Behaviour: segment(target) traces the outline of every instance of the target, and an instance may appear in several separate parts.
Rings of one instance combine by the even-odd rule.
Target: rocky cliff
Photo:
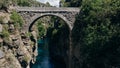
[[[7,12],[3,10],[0,10],[0,68],[31,68],[29,67],[30,63],[34,63],[35,62],[35,58],[37,55],[37,44],[36,44],[37,42],[36,41],[37,39],[35,34],[37,33],[34,31],[30,33],[26,32],[25,32],[22,30],[21,30],[20,26],[22,26],[22,23],[21,25],[19,20],[23,20],[21,19],[15,18],[12,12],[11,10],[11,12]]]
[[[30,63],[35,63],[37,54],[38,53],[37,50],[37,39],[39,32],[38,34],[38,29],[36,28],[34,28],[32,32],[25,32],[24,29],[20,28],[23,26],[24,22],[24,21],[19,14],[18,14],[13,10],[11,10],[15,8],[12,6],[32,6],[39,7],[50,6],[49,4],[45,4],[32,0],[19,0],[21,1],[17,0],[1,0],[0,3],[0,68],[30,68]]]

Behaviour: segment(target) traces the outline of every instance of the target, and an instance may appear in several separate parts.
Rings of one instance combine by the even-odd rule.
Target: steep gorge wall
[[[68,55],[69,49],[69,32],[68,27],[64,26],[63,26],[59,28],[58,29],[54,28],[49,29],[48,32],[48,36],[47,34],[49,41],[49,50],[50,58],[51,58],[53,63],[55,64],[55,68],[62,68],[60,67],[65,68],[69,67],[68,66],[68,64],[69,58],[68,60],[69,54]]]
[[[32,39],[36,40],[36,37],[33,35],[36,33],[31,33],[25,32],[22,30],[20,30],[20,26],[18,24],[17,28],[15,23],[19,23],[20,22],[15,22],[11,20],[10,15],[11,17],[11,13],[8,13],[4,11],[0,11],[0,68],[29,68],[30,61],[31,62],[33,62],[34,64],[35,60],[36,55],[37,57],[37,53],[36,49],[33,49],[37,47],[36,42],[32,40],[31,41],[30,35],[32,38]]]

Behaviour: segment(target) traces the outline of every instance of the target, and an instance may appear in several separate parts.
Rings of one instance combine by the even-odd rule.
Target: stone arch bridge
[[[63,7],[59,8],[55,7],[15,7],[15,9],[23,18],[25,22],[24,26],[23,24],[23,29],[26,31],[30,31],[30,30],[32,26],[35,22],[35,21],[44,16],[56,16],[62,19],[64,20],[62,21],[66,21],[65,22],[68,26],[71,31],[72,29],[74,25],[73,26],[75,19],[76,15],[79,13],[80,9],[79,8],[71,7],[67,8],[69,7]]]
[[[17,12],[23,17],[24,21],[23,28],[22,26],[22,31],[28,32],[28,30],[29,32],[32,26],[35,22],[35,21],[44,16],[56,16],[60,18],[64,21],[65,21],[65,22],[68,26],[70,31],[71,29],[72,31],[72,27],[73,28],[76,15],[79,13],[80,9],[78,8],[68,7],[70,8],[66,7],[62,7],[60,8],[54,7],[14,7]],[[68,62],[65,63],[68,64],[67,68],[71,68],[71,62],[72,56],[72,52],[71,37],[71,32],[69,35],[69,45],[68,50],[69,48],[68,53],[69,57],[68,58]]]

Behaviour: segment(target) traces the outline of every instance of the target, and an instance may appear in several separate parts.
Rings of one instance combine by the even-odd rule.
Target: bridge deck
[[[58,12],[66,12],[64,11],[69,12],[79,12],[80,10],[80,8],[72,7],[63,7],[59,8],[55,7],[15,7],[16,10],[20,12],[23,11],[25,11],[32,12],[30,11],[35,12],[50,12],[52,11],[55,12],[53,11]]]

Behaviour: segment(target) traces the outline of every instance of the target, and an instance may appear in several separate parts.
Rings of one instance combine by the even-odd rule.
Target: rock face
[[[69,63],[68,60],[69,60],[68,56],[69,58],[68,50],[69,52],[69,32],[67,27],[63,27],[59,29],[49,40],[49,48],[50,56],[52,60],[52,61],[55,65],[55,68],[60,68],[62,65],[62,68],[70,68],[68,67]],[[52,30],[53,29],[49,30],[52,31]],[[54,33],[54,30],[53,31]]]
[[[36,35],[33,34],[36,34],[34,30],[34,32],[32,35],[32,33],[25,32],[22,30],[21,30],[17,27],[16,26],[14,23],[15,22],[10,22],[10,13],[6,13],[0,12],[0,68],[30,68],[30,66],[29,66],[32,61],[34,64],[35,60],[35,59],[37,55],[37,41],[30,40],[33,39],[37,40]],[[33,36],[32,37],[32,38],[29,37]]]
[[[9,52],[8,50],[6,54],[5,52],[5,57],[1,58],[0,61],[0,68],[22,68],[20,64],[19,63],[19,62],[14,55],[10,49]]]

